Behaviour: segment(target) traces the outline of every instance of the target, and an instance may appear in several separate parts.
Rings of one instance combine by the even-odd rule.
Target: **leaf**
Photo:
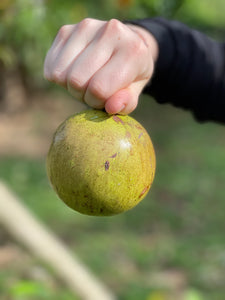
[[[153,291],[155,292],[151,292],[151,293],[147,298],[146,300],[166,300],[168,299],[165,293],[160,291]]]
[[[25,297],[40,296],[47,293],[45,292],[47,292],[45,288],[42,284],[32,281],[25,280],[17,283],[11,288],[11,292],[12,296],[19,297]]]
[[[184,300],[203,300],[202,296],[201,296],[200,292],[196,291],[198,290],[191,289],[189,290],[185,293]]]

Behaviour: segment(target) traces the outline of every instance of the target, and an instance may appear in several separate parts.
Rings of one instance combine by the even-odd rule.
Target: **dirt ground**
[[[4,110],[0,111],[0,156],[23,156],[35,158],[39,158],[45,156],[48,150],[54,132],[61,122],[62,122],[71,114],[81,111],[85,106],[63,93],[53,92],[55,93],[41,93],[34,96],[29,100],[25,106],[14,111],[6,111]]]

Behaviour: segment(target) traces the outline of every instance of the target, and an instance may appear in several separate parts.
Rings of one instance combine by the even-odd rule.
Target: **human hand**
[[[85,19],[79,23],[74,25],[64,25],[59,31],[51,47],[46,56],[44,67],[44,75],[48,80],[56,83],[64,87],[78,100],[83,101],[93,108],[101,109],[105,107],[106,111],[111,114],[119,113],[123,114],[127,114],[131,112],[136,108],[139,96],[143,88],[152,77],[154,66],[158,53],[157,43],[152,35],[143,28],[133,25],[124,24],[117,20],[103,21],[91,19]]]

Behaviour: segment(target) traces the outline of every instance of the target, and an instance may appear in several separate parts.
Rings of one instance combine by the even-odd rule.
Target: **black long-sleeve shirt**
[[[216,42],[200,32],[189,28],[180,22],[167,20],[162,18],[155,18],[132,21],[132,23],[143,27],[153,34],[157,41],[159,46],[159,55],[152,80],[146,87],[144,92],[151,95],[160,103],[170,103],[174,105],[191,111],[199,121],[213,121],[225,123],[225,43]]]

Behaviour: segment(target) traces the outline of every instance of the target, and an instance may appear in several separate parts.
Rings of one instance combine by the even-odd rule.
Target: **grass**
[[[175,271],[185,280],[183,288],[190,295],[188,299],[223,300],[225,293],[225,235],[224,231],[225,201],[224,183],[225,179],[225,152],[224,127],[216,124],[197,124],[189,114],[167,106],[159,106],[149,99],[143,97],[142,102],[134,115],[148,130],[155,146],[157,158],[157,167],[156,178],[148,196],[134,209],[126,213],[114,217],[104,218],[83,216],[67,208],[56,196],[49,186],[46,175],[44,158],[40,160],[34,160],[18,157],[0,157],[0,178],[7,182],[33,212],[57,234],[66,243],[68,247],[82,259],[98,277],[102,279],[118,296],[122,300],[148,300],[161,299],[166,300],[167,295],[175,291],[179,286],[167,286]],[[62,286],[58,295],[61,300],[74,299]],[[0,277],[0,287],[4,285],[9,275],[6,270]],[[51,290],[50,297],[46,291],[44,299],[53,299]],[[12,293],[11,299],[15,300],[20,299]],[[31,285],[30,289],[34,292],[37,287]],[[41,290],[47,287],[43,287],[36,290]]]

